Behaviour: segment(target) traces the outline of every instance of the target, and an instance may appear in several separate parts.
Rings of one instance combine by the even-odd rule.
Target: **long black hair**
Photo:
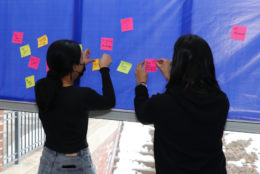
[[[80,64],[81,50],[77,42],[76,42],[69,40],[60,40],[53,42],[49,47],[47,53],[47,64],[49,68],[49,70],[46,77],[39,80],[37,82],[35,86],[36,103],[37,103],[39,109],[43,112],[47,111],[55,106],[55,100],[58,90],[62,87],[62,83],[61,78],[69,74],[73,71],[73,65],[76,64]]]
[[[170,79],[166,87],[168,91],[171,88],[176,85],[181,86],[182,88],[191,90],[199,92],[209,92],[213,90],[221,90],[216,79],[213,57],[211,50],[208,44],[205,40],[200,37],[196,35],[182,35],[177,41],[174,47],[174,51],[173,55],[170,75]]]

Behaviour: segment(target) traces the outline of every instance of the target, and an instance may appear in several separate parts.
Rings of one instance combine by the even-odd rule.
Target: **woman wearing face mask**
[[[92,174],[96,173],[90,154],[86,137],[88,125],[88,111],[93,110],[102,110],[112,108],[115,104],[115,96],[108,68],[112,61],[111,57],[105,53],[100,60],[100,72],[102,77],[103,91],[103,96],[88,87],[74,87],[74,81],[82,75],[86,65],[94,60],[89,59],[90,50],[86,49],[82,54],[78,43],[68,40],[58,40],[51,44],[47,53],[47,63],[50,69],[47,74],[47,77],[39,80],[36,84],[35,88],[36,100],[39,110],[39,115],[46,135],[46,139],[43,152],[42,153],[38,174],[61,174],[65,173],[88,174]]]

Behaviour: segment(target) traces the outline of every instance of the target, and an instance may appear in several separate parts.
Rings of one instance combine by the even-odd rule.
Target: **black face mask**
[[[78,72],[79,76],[77,77],[80,78],[84,75],[84,73],[86,70],[85,65],[82,71],[83,72]]]

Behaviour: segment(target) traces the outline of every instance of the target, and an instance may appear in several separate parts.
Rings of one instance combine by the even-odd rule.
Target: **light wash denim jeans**
[[[91,155],[88,148],[83,149],[79,152],[77,156],[65,156],[65,154],[59,153],[50,149],[46,147],[44,147],[40,161],[40,165],[39,167],[38,174],[96,174],[96,170],[91,158]]]

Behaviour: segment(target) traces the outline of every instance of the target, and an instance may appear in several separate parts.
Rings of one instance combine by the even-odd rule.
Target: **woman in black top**
[[[178,39],[174,47],[174,52],[172,61],[165,59],[158,59],[157,66],[168,81],[165,93],[154,95],[150,98],[146,86],[148,76],[146,72],[144,63],[137,64],[136,73],[136,79],[138,84],[135,90],[135,108],[137,119],[144,124],[154,124],[155,129],[154,138],[154,149],[156,172],[158,174],[226,174],[226,163],[225,156],[222,149],[222,138],[229,108],[229,102],[227,97],[223,91],[221,91],[215,76],[215,71],[212,53],[208,44],[201,38],[195,35],[184,35]]]
[[[95,173],[95,169],[91,159],[86,138],[88,125],[88,111],[93,110],[111,109],[115,104],[115,96],[108,68],[112,61],[111,57],[105,53],[100,60],[100,72],[102,77],[103,91],[103,95],[100,95],[92,89],[85,87],[74,87],[74,81],[84,74],[85,66],[86,65],[94,60],[89,59],[90,50],[88,48],[82,53],[78,43],[68,40],[60,40],[52,43],[48,49],[47,56],[47,63],[50,69],[47,74],[47,77],[39,80],[36,84],[35,88],[36,100],[39,110],[39,115],[46,135],[46,139],[38,173],[41,174],[60,174],[69,172],[78,174]]]

